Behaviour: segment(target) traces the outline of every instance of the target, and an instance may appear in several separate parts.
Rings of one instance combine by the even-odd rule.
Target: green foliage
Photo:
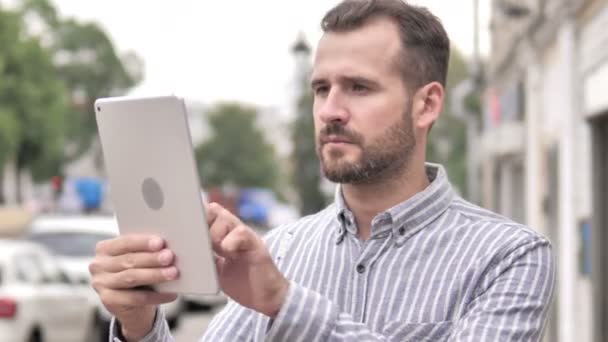
[[[59,21],[56,9],[49,0],[21,0],[20,8],[20,12],[23,16],[29,13],[34,13],[47,24],[51,28],[56,28],[60,21]]]
[[[14,112],[9,108],[1,108],[0,111],[0,166],[4,165],[8,158],[10,153],[15,149],[18,143],[20,133],[19,130],[19,124],[16,116]]]
[[[292,140],[294,144],[293,154],[294,170],[293,178],[300,202],[300,211],[302,215],[306,215],[314,213],[322,209],[325,205],[325,199],[320,189],[320,185],[321,175],[319,162],[316,154],[314,136],[314,125],[312,111],[313,98],[310,91],[305,91],[300,97],[298,104],[298,115],[293,125],[292,134]]]
[[[104,97],[122,93],[139,81],[135,76],[130,73],[117,55],[112,43],[106,34],[96,23],[80,23],[74,20],[67,20],[59,24],[56,33],[56,42],[53,47],[58,71],[71,94],[73,99],[70,114],[69,137],[79,148],[71,158],[77,157],[89,148],[92,138],[96,133],[96,125],[93,113],[93,105],[95,100],[100,97]]]
[[[96,132],[93,110],[93,104],[96,98],[123,92],[141,79],[141,61],[132,53],[126,63],[118,57],[110,40],[100,27],[92,23],[80,23],[72,19],[60,20],[52,3],[47,0],[20,0],[11,11],[0,8],[0,101],[0,171],[9,158],[16,160],[18,171],[29,170],[35,181],[43,181],[59,173],[62,165],[66,160],[78,157],[82,152],[87,151]],[[29,31],[29,23],[33,18],[43,30],[35,35]],[[77,147],[69,156],[64,145],[68,142]]]
[[[19,26],[16,16],[4,11],[0,8],[0,46],[4,47],[0,52],[0,95],[6,93],[9,89],[10,82],[5,75],[5,71],[9,65],[13,63],[15,46],[15,38],[19,33]],[[18,144],[20,133],[20,129],[16,111],[6,100],[0,100],[0,169],[8,157],[14,150]]]
[[[22,18],[35,17],[46,26],[44,34],[48,39],[47,48],[51,54],[57,73],[67,89],[69,101],[67,140],[77,148],[66,156],[67,160],[75,159],[88,150],[97,132],[93,111],[93,105],[96,98],[122,94],[141,80],[142,61],[131,52],[126,61],[119,57],[111,41],[104,30],[97,23],[87,22],[80,22],[70,18],[64,19],[58,17],[56,9],[49,0],[20,0],[19,13]]]
[[[66,108],[65,99],[65,90],[51,61],[51,56],[41,45],[37,38],[24,35],[22,25],[18,14],[9,12],[0,12],[0,44],[4,47],[0,51],[0,111],[3,117],[0,121],[0,141],[6,143],[0,151],[2,162],[10,155],[16,156],[18,170],[30,169],[35,180],[42,180],[57,173],[62,156],[62,148],[64,141]]]
[[[241,187],[262,187],[276,190],[278,171],[278,167],[273,147],[265,141],[263,134],[257,127],[255,122],[257,114],[256,109],[233,103],[218,104],[209,113],[209,121],[214,135],[210,140],[196,148],[196,156],[202,184],[206,187],[229,185]]]

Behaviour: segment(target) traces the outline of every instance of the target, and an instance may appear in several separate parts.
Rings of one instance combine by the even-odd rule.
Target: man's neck
[[[371,222],[376,215],[412,197],[419,192],[423,191],[429,184],[424,164],[415,168],[411,168],[397,176],[376,183],[362,184],[342,184],[342,194],[347,205],[353,214],[357,225],[359,238],[364,241],[370,237],[371,233]]]

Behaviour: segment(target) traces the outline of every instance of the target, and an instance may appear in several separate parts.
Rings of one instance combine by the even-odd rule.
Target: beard
[[[352,184],[370,184],[394,177],[406,170],[416,145],[410,109],[406,111],[400,121],[386,130],[375,139],[367,143],[362,135],[338,123],[332,123],[321,130],[317,142],[317,154],[321,163],[322,171],[326,178],[335,183]],[[343,151],[337,149],[331,150],[326,154],[323,153],[323,138],[332,135],[347,139],[349,143],[358,146],[361,150],[361,154],[357,161],[351,162],[345,160]]]

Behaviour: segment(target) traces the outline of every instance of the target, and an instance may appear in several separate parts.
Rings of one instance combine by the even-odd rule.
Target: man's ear
[[[414,95],[412,108],[413,124],[415,129],[419,131],[421,130],[428,132],[433,124],[439,117],[443,110],[444,104],[445,92],[443,86],[438,82],[432,82],[416,90]]]

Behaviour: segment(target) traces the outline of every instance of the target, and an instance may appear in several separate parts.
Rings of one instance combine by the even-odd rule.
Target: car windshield
[[[31,240],[41,243],[48,248],[54,253],[60,256],[79,257],[90,257],[94,256],[97,242],[107,239],[113,238],[114,236],[110,234],[92,233],[83,233],[66,232],[62,233],[40,233],[30,236]]]

